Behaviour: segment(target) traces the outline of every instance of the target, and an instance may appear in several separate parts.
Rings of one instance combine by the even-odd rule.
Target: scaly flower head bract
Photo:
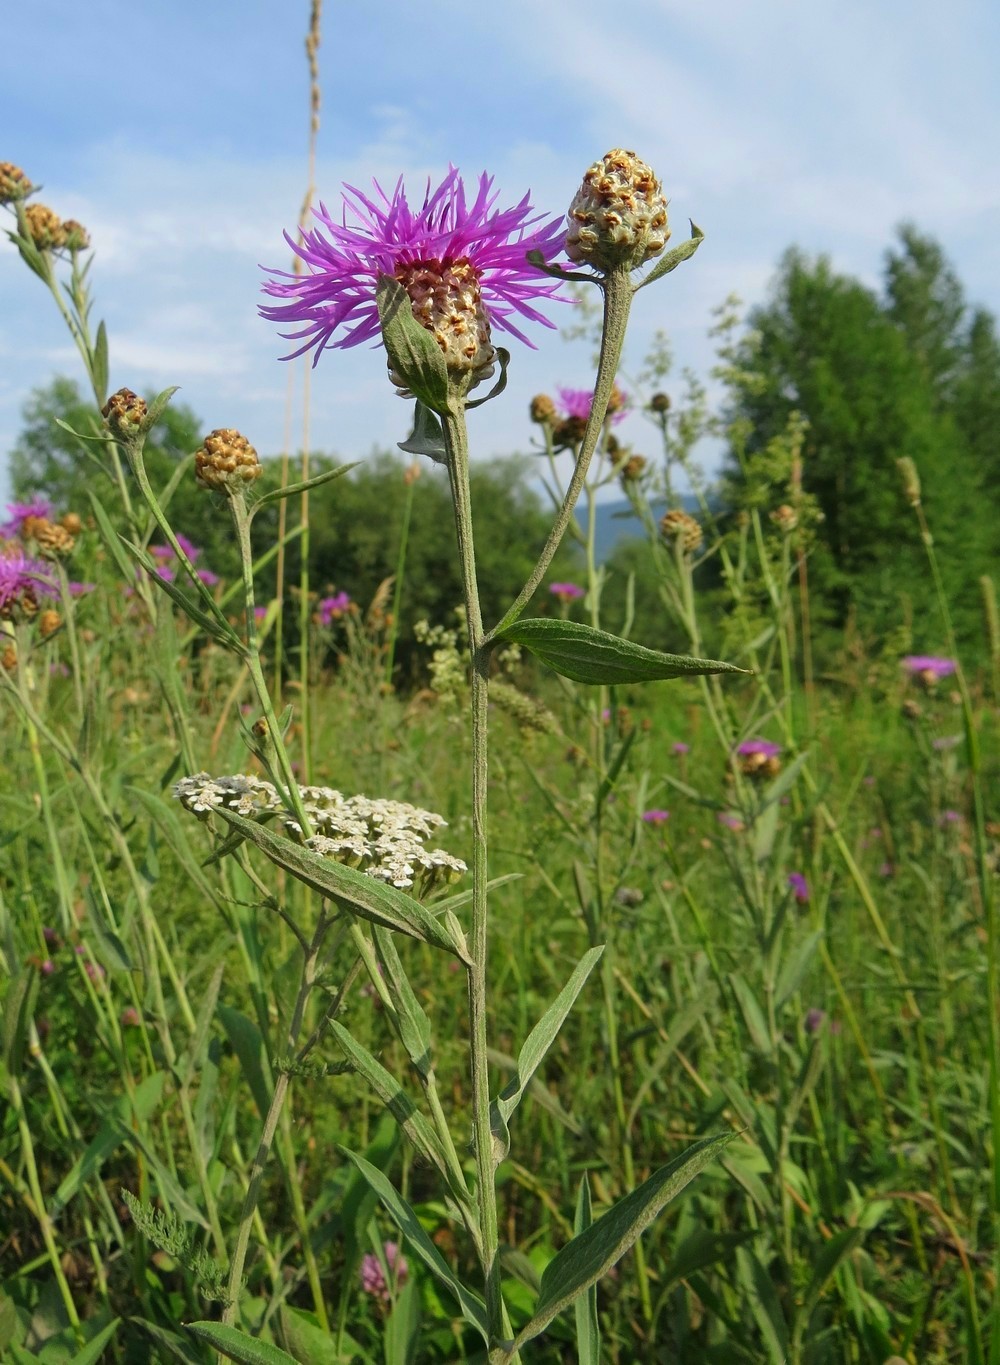
[[[560,282],[547,277],[527,260],[528,251],[538,251],[549,263],[563,250],[563,219],[534,214],[527,195],[511,209],[497,210],[493,178],[483,173],[471,204],[458,169],[451,167],[436,190],[429,183],[421,207],[411,208],[401,177],[390,196],[375,181],[373,198],[345,184],[341,222],[323,204],[313,213],[320,226],[302,234],[301,243],[286,232],[286,240],[310,272],[302,275],[272,269],[263,291],[281,302],[259,308],[264,318],[295,329],[281,335],[303,343],[287,360],[314,349],[314,365],[327,346],[346,348],[381,339],[375,289],[381,276],[393,277],[406,287],[424,326],[419,306],[425,299],[427,269],[439,277],[458,273],[480,298],[491,324],[532,346],[518,325],[520,319],[555,327],[532,305],[539,300],[562,298]]]

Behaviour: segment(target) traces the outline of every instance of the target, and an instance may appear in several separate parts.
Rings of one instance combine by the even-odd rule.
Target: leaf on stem
[[[341,1146],[341,1153],[354,1164],[378,1196],[405,1239],[410,1250],[440,1282],[446,1286],[459,1304],[464,1319],[479,1330],[484,1340],[489,1340],[485,1306],[480,1298],[465,1288],[444,1260],[424,1230],[414,1211],[383,1173],[360,1156]]]
[[[188,1330],[207,1342],[228,1358],[243,1365],[299,1365],[295,1358],[270,1343],[249,1336],[236,1328],[212,1321],[201,1321],[187,1324]]]
[[[719,673],[745,673],[741,668],[725,662],[668,654],[653,650],[582,623],[545,618],[530,618],[519,620],[497,632],[496,639],[503,639],[523,646],[559,674],[579,683],[597,685],[611,685],[652,681]]]
[[[400,932],[449,952],[468,964],[468,949],[463,936],[457,934],[418,901],[396,888],[311,851],[228,809],[220,807],[213,811],[257,847],[273,862],[323,896],[341,903],[359,917],[382,927]]]
[[[491,1129],[494,1140],[494,1162],[497,1166],[506,1158],[511,1146],[508,1122],[523,1098],[526,1088],[559,1032],[588,977],[605,949],[601,945],[590,949],[578,963],[565,987],[529,1034],[519,1052],[514,1076],[491,1106]]]
[[[608,1272],[629,1250],[666,1205],[707,1165],[717,1158],[736,1135],[730,1132],[702,1140],[655,1173],[634,1191],[617,1202],[604,1216],[570,1241],[547,1266],[542,1277],[541,1292],[532,1317],[519,1333],[514,1344],[515,1351],[541,1333],[553,1319]]]
[[[677,268],[680,264],[694,255],[704,238],[704,232],[691,220],[691,235],[689,239],[665,254],[650,273],[643,278],[635,287],[636,291],[652,283]]]

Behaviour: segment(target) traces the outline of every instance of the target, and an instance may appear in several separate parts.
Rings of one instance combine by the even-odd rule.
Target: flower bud
[[[678,509],[672,509],[665,514],[660,523],[660,530],[665,539],[671,540],[679,544],[683,552],[692,553],[699,548],[703,540],[702,528],[695,518]]]
[[[919,475],[913,460],[908,457],[903,457],[896,460],[903,484],[904,495],[910,505],[916,507],[921,503],[921,487]]]
[[[796,527],[798,523],[798,518],[794,508],[787,504],[783,504],[770,513],[771,520],[781,533],[790,534]]]
[[[555,403],[549,395],[543,393],[537,395],[532,398],[529,409],[530,420],[534,423],[540,425],[553,425],[556,419],[556,410]]]
[[[50,608],[41,613],[38,619],[38,628],[42,638],[47,638],[56,633],[62,625],[62,621],[58,612]]]
[[[81,532],[83,528],[81,519],[78,514],[71,512],[63,515],[60,519],[59,523],[71,536],[78,536]]]
[[[204,447],[195,454],[195,471],[198,482],[204,487],[214,491],[221,491],[230,495],[256,480],[263,471],[255,448],[236,429],[215,429],[205,440]]]
[[[33,192],[34,187],[23,171],[17,166],[9,162],[0,162],[0,205],[7,205],[24,199]]]
[[[44,518],[27,518],[22,531],[23,536],[27,531],[36,544],[39,555],[44,559],[55,560],[67,557],[72,553],[75,545],[75,538],[60,524],[53,523]]]
[[[663,392],[656,392],[651,397],[648,405],[650,410],[655,413],[662,414],[668,412],[671,406],[671,401],[669,395]]]
[[[623,483],[630,483],[637,482],[642,476],[646,468],[647,462],[645,457],[641,455],[632,455],[623,464],[620,471],[620,477]]]
[[[63,225],[57,214],[44,204],[36,202],[27,206],[24,210],[24,217],[30,238],[39,250],[52,250],[61,248],[65,243]]]
[[[68,249],[72,252],[86,250],[90,245],[90,238],[88,232],[77,220],[64,220],[61,226],[62,230],[62,246]]]
[[[122,388],[111,395],[102,409],[102,414],[112,434],[125,442],[135,435],[145,420],[148,414],[146,402],[128,388]]]
[[[637,269],[662,251],[670,235],[667,214],[667,203],[660,184],[650,167],[630,151],[614,148],[585,172],[582,184],[570,206],[565,250],[570,259],[606,272],[618,268]]]

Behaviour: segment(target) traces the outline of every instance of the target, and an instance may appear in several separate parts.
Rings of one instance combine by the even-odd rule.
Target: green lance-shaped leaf
[[[389,1110],[400,1127],[423,1157],[437,1167],[442,1176],[448,1179],[448,1167],[441,1144],[433,1129],[394,1076],[336,1020],[328,1026],[354,1070],[366,1080]]]
[[[339,1148],[343,1155],[355,1165],[381,1200],[386,1210],[406,1240],[408,1247],[437,1279],[448,1288],[460,1306],[464,1319],[479,1330],[485,1340],[489,1340],[485,1306],[480,1298],[465,1288],[444,1260],[424,1230],[416,1214],[384,1174],[360,1156],[345,1148]]]
[[[654,1174],[635,1190],[617,1203],[601,1218],[567,1244],[548,1265],[542,1276],[541,1291],[532,1317],[519,1333],[512,1349],[516,1350],[541,1333],[553,1319],[591,1286],[599,1281],[629,1250],[667,1204],[707,1165],[711,1163],[737,1135],[730,1132],[697,1143]]]
[[[187,1324],[188,1330],[204,1340],[228,1358],[243,1365],[299,1365],[295,1358],[270,1343],[251,1337],[233,1327],[210,1321],[201,1321]]]
[[[584,1293],[577,1296],[574,1305],[577,1351],[579,1365],[600,1365],[600,1331],[597,1304],[597,1289],[595,1281]],[[584,1173],[578,1192],[574,1223],[574,1233],[578,1238],[592,1226],[592,1209],[588,1176]]]
[[[274,863],[325,897],[341,902],[360,918],[389,929],[395,930],[449,952],[469,964],[468,949],[463,936],[454,932],[453,921],[442,922],[418,901],[399,890],[344,865],[328,859],[276,834],[263,825],[243,817],[228,809],[220,807],[213,811],[255,845]]]
[[[310,491],[345,475],[358,466],[359,462],[352,462],[323,472],[306,480],[276,489],[262,496],[249,510],[250,521],[263,508],[279,501]]]
[[[106,399],[109,379],[109,355],[107,331],[103,319],[98,326],[93,352],[92,363],[92,378],[95,391],[101,404]]]
[[[391,934],[375,925],[373,932],[378,954],[393,1002],[394,1025],[416,1071],[426,1080],[432,1069],[432,1033],[430,1021],[411,986]]]
[[[680,264],[694,255],[704,238],[704,232],[691,220],[691,236],[687,241],[667,252],[649,274],[644,277],[636,286],[636,292],[677,268]]]
[[[117,1317],[102,1328],[83,1348],[68,1360],[67,1365],[98,1365],[105,1357],[105,1350],[116,1335],[122,1319]]]
[[[383,339],[392,371],[401,378],[414,396],[435,412],[447,412],[449,381],[445,358],[433,335],[415,319],[409,295],[404,287],[391,276],[383,275],[377,280],[376,297]]]
[[[509,1121],[522,1099],[526,1089],[557,1035],[591,972],[605,950],[603,945],[590,949],[579,962],[566,985],[527,1037],[518,1055],[515,1075],[491,1106],[491,1125],[494,1141],[494,1159],[496,1166],[505,1159],[510,1149]]]
[[[132,1127],[144,1128],[160,1103],[167,1077],[165,1072],[159,1071],[145,1078],[137,1087],[131,1097],[122,1096],[115,1103],[92,1140],[63,1179],[51,1200],[48,1211],[55,1218],[87,1182],[99,1174],[107,1158],[123,1144],[128,1142]]]
[[[612,685],[670,679],[709,674],[746,672],[736,666],[725,662],[669,654],[653,650],[584,624],[547,618],[529,618],[516,621],[497,633],[497,637],[523,646],[559,674],[582,684]]]
[[[6,1069],[15,1080],[20,1076],[28,1031],[34,1010],[34,1004],[38,989],[38,977],[35,968],[28,966],[15,975],[8,989],[4,1004],[0,1034],[0,1059]]]

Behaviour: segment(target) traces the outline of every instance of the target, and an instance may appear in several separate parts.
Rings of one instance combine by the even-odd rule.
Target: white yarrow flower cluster
[[[306,785],[300,789],[304,808],[315,831],[307,840],[299,823],[283,804],[274,786],[266,780],[248,775],[213,776],[205,772],[181,779],[174,785],[174,794],[186,809],[204,819],[220,806],[257,821],[273,820],[286,834],[312,851],[402,889],[416,888],[422,894],[467,872],[466,863],[441,849],[428,849],[424,841],[447,822],[439,815],[402,802],[358,796],[346,797],[332,788]]]

